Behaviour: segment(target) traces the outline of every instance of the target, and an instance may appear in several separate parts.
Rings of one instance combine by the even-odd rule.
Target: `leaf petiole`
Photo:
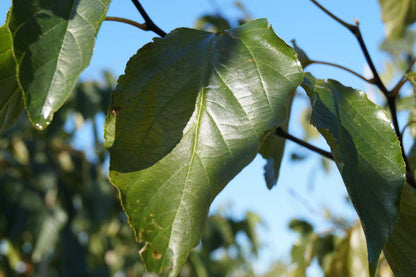
[[[124,23],[134,26],[142,30],[147,31],[148,31],[146,24],[142,24],[128,19],[119,17],[107,16],[104,20],[108,21],[112,21]]]
[[[329,159],[334,160],[332,153],[329,152],[312,145],[308,143],[307,142],[293,136],[288,133],[280,127],[279,126],[276,130],[275,134],[282,137],[292,141],[321,155]]]

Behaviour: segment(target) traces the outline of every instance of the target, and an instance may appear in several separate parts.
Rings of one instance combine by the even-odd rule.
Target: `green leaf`
[[[157,272],[170,269],[170,275],[177,275],[191,249],[199,243],[201,232],[205,223],[210,203],[229,181],[255,157],[263,140],[274,127],[282,125],[288,121],[287,97],[291,97],[291,91],[302,81],[302,69],[293,50],[283,41],[276,36],[265,20],[256,20],[236,28],[216,34],[184,28],[176,29],[167,36],[146,45],[128,62],[125,75],[120,77],[118,85],[112,96],[112,101],[106,121],[105,132],[106,145],[110,153],[110,178],[120,191],[122,203],[138,241],[145,244],[141,255],[148,269]]]
[[[335,250],[336,242],[338,238],[332,234],[327,234],[317,238],[314,244],[313,249],[314,254],[317,258],[319,264],[324,271],[326,266],[325,262],[326,260],[325,258],[331,255]]]
[[[280,168],[284,152],[285,147],[286,139],[277,135],[273,131],[266,139],[262,145],[259,152],[263,157],[266,161],[264,168],[264,175],[266,183],[268,189],[272,189],[276,185],[279,175]],[[287,130],[287,124],[285,124],[284,129]]]
[[[51,122],[53,115],[63,104],[74,87],[80,74],[88,65],[92,55],[96,34],[109,6],[110,0],[63,0],[59,1],[45,0],[14,0],[8,22],[8,26],[12,34],[12,42],[17,63],[18,80],[23,91],[25,104],[30,119],[36,128],[43,129]]]
[[[416,40],[416,32],[412,30],[404,30],[402,36],[398,38],[394,39],[388,38],[388,37],[384,39],[380,45],[380,50],[382,50],[388,53],[393,56],[395,60],[399,60],[402,59],[403,55],[407,56],[408,55],[412,57],[413,55],[413,50]]]
[[[209,216],[206,230],[205,230],[207,234],[203,234],[201,241],[205,248],[211,252],[219,248],[224,247],[226,248],[234,244],[235,246],[235,237],[238,230],[235,229],[236,222],[230,218],[223,217],[219,214]]]
[[[384,249],[384,253],[388,262],[396,277],[407,276],[413,276],[416,271],[416,257],[414,254],[416,247],[416,243],[415,239],[416,233],[416,191],[412,186],[405,184],[401,203],[400,218],[389,239]]]
[[[309,65],[313,63],[312,62],[304,51],[296,44],[295,40],[292,40],[293,47],[303,68],[305,68]]]
[[[294,219],[289,223],[289,228],[296,232],[300,234],[299,238],[294,244],[291,251],[291,255],[292,261],[296,266],[296,267],[291,276],[302,277],[306,276],[306,269],[310,266],[311,262],[314,257],[314,245],[317,239],[317,235],[313,233],[313,227],[308,222],[298,219]]]
[[[304,132],[303,140],[307,141],[313,139],[317,138],[320,136],[319,133],[313,125],[311,125],[310,120],[312,112],[312,107],[309,106],[303,110],[300,114],[300,119],[299,119]]]
[[[399,111],[403,111],[413,109],[416,107],[416,99],[415,95],[410,95],[412,96],[406,96],[401,98],[396,101],[397,109]]]
[[[313,232],[313,226],[308,222],[303,220],[297,219],[293,219],[289,224],[289,228],[294,231],[302,235],[308,235]]]
[[[252,252],[256,255],[257,255],[259,247],[259,242],[256,230],[257,226],[261,223],[262,223],[262,219],[256,214],[252,212],[247,212],[246,215],[246,219],[242,222],[244,227],[243,228],[251,244],[252,248]]]
[[[368,269],[368,263],[366,255],[366,249],[365,238],[361,226],[359,222],[345,231],[347,231],[345,238],[334,240],[335,245],[331,245],[329,240],[329,245],[328,252],[323,252],[324,255],[320,263],[325,274],[325,276],[369,276],[367,269]],[[331,247],[335,246],[335,248]]]
[[[209,15],[209,14],[203,16],[199,18],[195,25],[195,28],[200,30],[209,31],[214,31],[216,32],[226,30],[231,28],[230,24],[229,23],[226,19],[219,15]]]
[[[416,21],[416,0],[378,0],[381,6],[382,12],[382,18],[385,23],[386,31],[387,35],[392,38],[397,38],[401,37],[406,26]]]
[[[49,255],[53,255],[54,251],[57,246],[57,242],[59,238],[59,234],[67,221],[67,213],[58,206],[52,211],[46,215],[42,223],[36,243],[32,255],[32,260],[37,263],[38,263],[45,259]]]
[[[348,266],[349,276],[358,275],[357,272],[362,272],[362,276],[366,276],[368,274],[364,274],[369,266],[366,255],[365,240],[365,236],[363,232],[361,224],[357,224],[351,228],[347,237],[349,246],[347,261]]]
[[[266,165],[264,167],[264,175],[268,189],[272,189],[276,185],[279,175],[280,168],[284,152],[285,147],[286,139],[280,136],[276,135],[274,131],[268,135],[266,139],[261,146],[259,152],[266,161]],[[287,107],[291,107],[295,91],[293,91],[292,96],[287,99],[288,100]],[[284,130],[288,130],[289,121],[282,126]],[[289,111],[290,114],[290,108]]]
[[[313,110],[311,122],[315,125],[328,142],[339,170],[346,186],[350,197],[361,220],[366,238],[370,271],[370,275],[374,274],[379,256],[399,217],[399,206],[401,194],[405,178],[405,166],[401,154],[400,146],[391,124],[382,108],[371,102],[363,92],[344,86],[333,80],[316,80],[308,73],[305,77],[303,86],[311,100]]]
[[[410,72],[405,74],[406,79],[410,82],[413,87],[415,92],[416,92],[416,72]]]
[[[23,101],[16,77],[16,64],[12,54],[10,33],[6,25],[3,25],[0,29],[0,105],[0,134],[4,133],[20,115],[24,108]]]
[[[407,156],[410,168],[412,169],[415,174],[416,170],[416,142],[415,139],[410,149],[407,154]]]

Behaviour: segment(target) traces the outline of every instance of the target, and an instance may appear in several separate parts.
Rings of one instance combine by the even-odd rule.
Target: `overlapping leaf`
[[[276,184],[279,176],[280,168],[284,152],[285,147],[286,139],[280,136],[277,136],[273,131],[265,140],[260,148],[259,152],[266,161],[264,168],[264,175],[266,183],[268,189],[272,189]],[[285,105],[290,108],[292,106],[292,102],[295,92],[294,90],[292,93],[292,97],[288,98],[288,103]],[[287,130],[290,122],[286,122],[282,127]]]
[[[80,74],[89,64],[92,54],[96,34],[109,6],[110,0],[64,0],[60,1],[40,0],[15,0],[8,21],[8,25],[12,34],[13,46],[17,63],[18,78],[24,97],[25,105],[31,120],[37,128],[42,129],[46,127],[52,119],[54,112],[60,108],[74,87]]]
[[[387,35],[393,38],[397,38],[401,36],[406,25],[408,25],[416,21],[416,0],[379,0],[380,6],[381,4],[383,22],[384,20],[386,27]]]
[[[12,54],[10,33],[6,25],[3,25],[0,29],[0,100],[0,134],[7,130],[10,126],[22,112],[24,108],[22,95],[17,82],[16,75],[16,64]]]
[[[399,209],[401,194],[405,178],[405,169],[398,140],[395,135],[391,124],[382,108],[373,103],[360,91],[344,86],[333,80],[327,81],[315,80],[309,73],[304,80],[303,86],[308,93],[311,100],[313,111],[311,120],[328,142],[339,170],[346,186],[350,197],[361,220],[366,237],[370,270],[370,274],[374,273],[380,253],[399,218]]]
[[[160,272],[169,269],[171,275],[176,275],[187,257],[190,250],[198,244],[210,204],[214,198],[233,177],[255,157],[263,140],[274,127],[284,124],[288,119],[287,99],[294,88],[300,83],[302,78],[301,67],[293,50],[276,36],[265,20],[257,20],[236,28],[216,34],[183,28],[175,30],[164,38],[144,46],[128,63],[125,75],[121,77],[114,93],[105,128],[106,145],[110,152],[110,176],[113,183],[119,188],[123,206],[139,241],[145,244],[141,255],[149,270]]]
[[[400,218],[389,239],[384,250],[384,253],[388,262],[396,277],[407,276],[413,276],[416,271],[416,257],[414,254],[416,247],[416,243],[415,239],[416,233],[416,190],[409,185],[406,184],[404,188],[401,205]]]

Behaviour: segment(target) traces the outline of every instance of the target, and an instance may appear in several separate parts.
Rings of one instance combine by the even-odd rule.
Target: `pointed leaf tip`
[[[312,62],[304,51],[296,44],[295,40],[292,40],[293,48],[295,51],[301,64],[304,69],[309,65],[313,63]]]

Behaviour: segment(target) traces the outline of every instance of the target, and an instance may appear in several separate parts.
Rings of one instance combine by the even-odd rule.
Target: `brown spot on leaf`
[[[152,256],[153,259],[157,260],[161,259],[162,255],[156,251],[153,251]]]
[[[111,110],[112,115],[117,116],[115,115],[119,115],[119,108],[115,107]]]

